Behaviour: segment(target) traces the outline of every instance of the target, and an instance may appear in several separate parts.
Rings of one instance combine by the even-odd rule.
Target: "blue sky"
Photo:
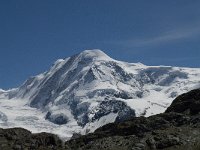
[[[85,49],[101,49],[110,56],[116,59],[131,62],[141,62],[147,65],[165,65],[195,67],[200,67],[200,1],[198,0],[140,0],[57,0],[1,0],[0,3],[0,87],[5,89],[15,87],[19,85],[30,76],[40,73],[48,69],[56,59],[68,57]]]

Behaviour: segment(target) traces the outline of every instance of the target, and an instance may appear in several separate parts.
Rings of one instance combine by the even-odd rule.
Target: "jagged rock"
[[[191,115],[195,115],[199,113],[200,111],[200,89],[195,89],[197,90],[193,90],[187,93],[183,94],[179,96],[173,101],[171,105],[166,111],[167,112],[174,112],[187,114]]]
[[[53,114],[50,112],[49,111],[46,115],[45,119],[46,119],[56,124],[61,125],[66,124],[68,121],[68,117],[64,114],[63,113],[57,114]]]
[[[114,100],[106,100],[108,101],[103,101],[99,104],[98,111],[97,111],[92,119],[95,120],[101,118],[103,116],[107,115],[111,113],[118,113],[118,117],[116,118],[116,122],[123,122],[121,121],[127,120],[131,118],[135,117],[135,111],[128,106],[127,105],[125,102]]]
[[[21,128],[13,128],[11,129],[0,129],[0,149],[3,150],[25,150],[23,149],[38,150],[59,150],[63,149],[63,142],[55,135],[47,133],[32,134],[31,132]]]

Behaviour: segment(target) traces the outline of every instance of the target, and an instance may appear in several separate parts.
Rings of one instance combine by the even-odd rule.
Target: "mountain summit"
[[[9,91],[0,91],[0,97],[1,101],[0,106],[0,118],[1,122],[0,126],[7,127],[16,127],[20,126],[35,132],[45,131],[59,134],[60,136],[71,137],[74,132],[84,134],[93,131],[99,127],[108,123],[115,122],[119,122],[137,116],[148,116],[162,112],[169,106],[174,98],[178,95],[188,91],[194,88],[200,87],[200,69],[165,66],[147,66],[140,63],[130,63],[114,60],[100,50],[86,50],[81,53],[77,54],[65,59],[58,59],[48,71],[30,78],[19,87]]]
[[[111,60],[111,58],[102,51],[97,49],[93,50],[85,50],[79,54],[77,55],[80,57],[84,59],[89,59],[96,60],[94,59],[99,60]]]

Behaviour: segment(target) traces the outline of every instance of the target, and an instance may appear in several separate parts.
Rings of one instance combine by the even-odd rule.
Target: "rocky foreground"
[[[63,149],[70,150],[129,150],[152,150],[156,149],[173,150],[200,150],[200,88],[181,95],[176,98],[166,112],[161,114],[152,116],[147,118],[143,117],[134,118],[120,123],[112,123],[104,126],[98,129],[93,133],[83,136],[74,136],[74,139],[71,140],[64,143],[56,136],[48,133],[32,134],[28,131],[20,128],[8,129],[0,129],[0,150],[9,150],[13,149],[20,150],[26,149],[45,150],[52,149],[59,150]]]

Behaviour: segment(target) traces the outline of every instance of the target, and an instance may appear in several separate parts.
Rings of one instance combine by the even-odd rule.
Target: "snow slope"
[[[200,69],[196,68],[186,68],[166,66],[147,66],[140,63],[130,63],[118,61],[111,58],[100,50],[86,50],[81,53],[65,59],[60,59],[55,62],[49,71],[33,77],[30,77],[23,85],[18,88],[7,91],[0,90],[0,127],[23,127],[34,132],[51,132],[57,134],[66,139],[70,138],[73,133],[84,133],[92,132],[97,128],[105,124],[116,121],[121,121],[136,116],[148,116],[163,112],[170,104],[176,96],[195,88],[200,87]]]

